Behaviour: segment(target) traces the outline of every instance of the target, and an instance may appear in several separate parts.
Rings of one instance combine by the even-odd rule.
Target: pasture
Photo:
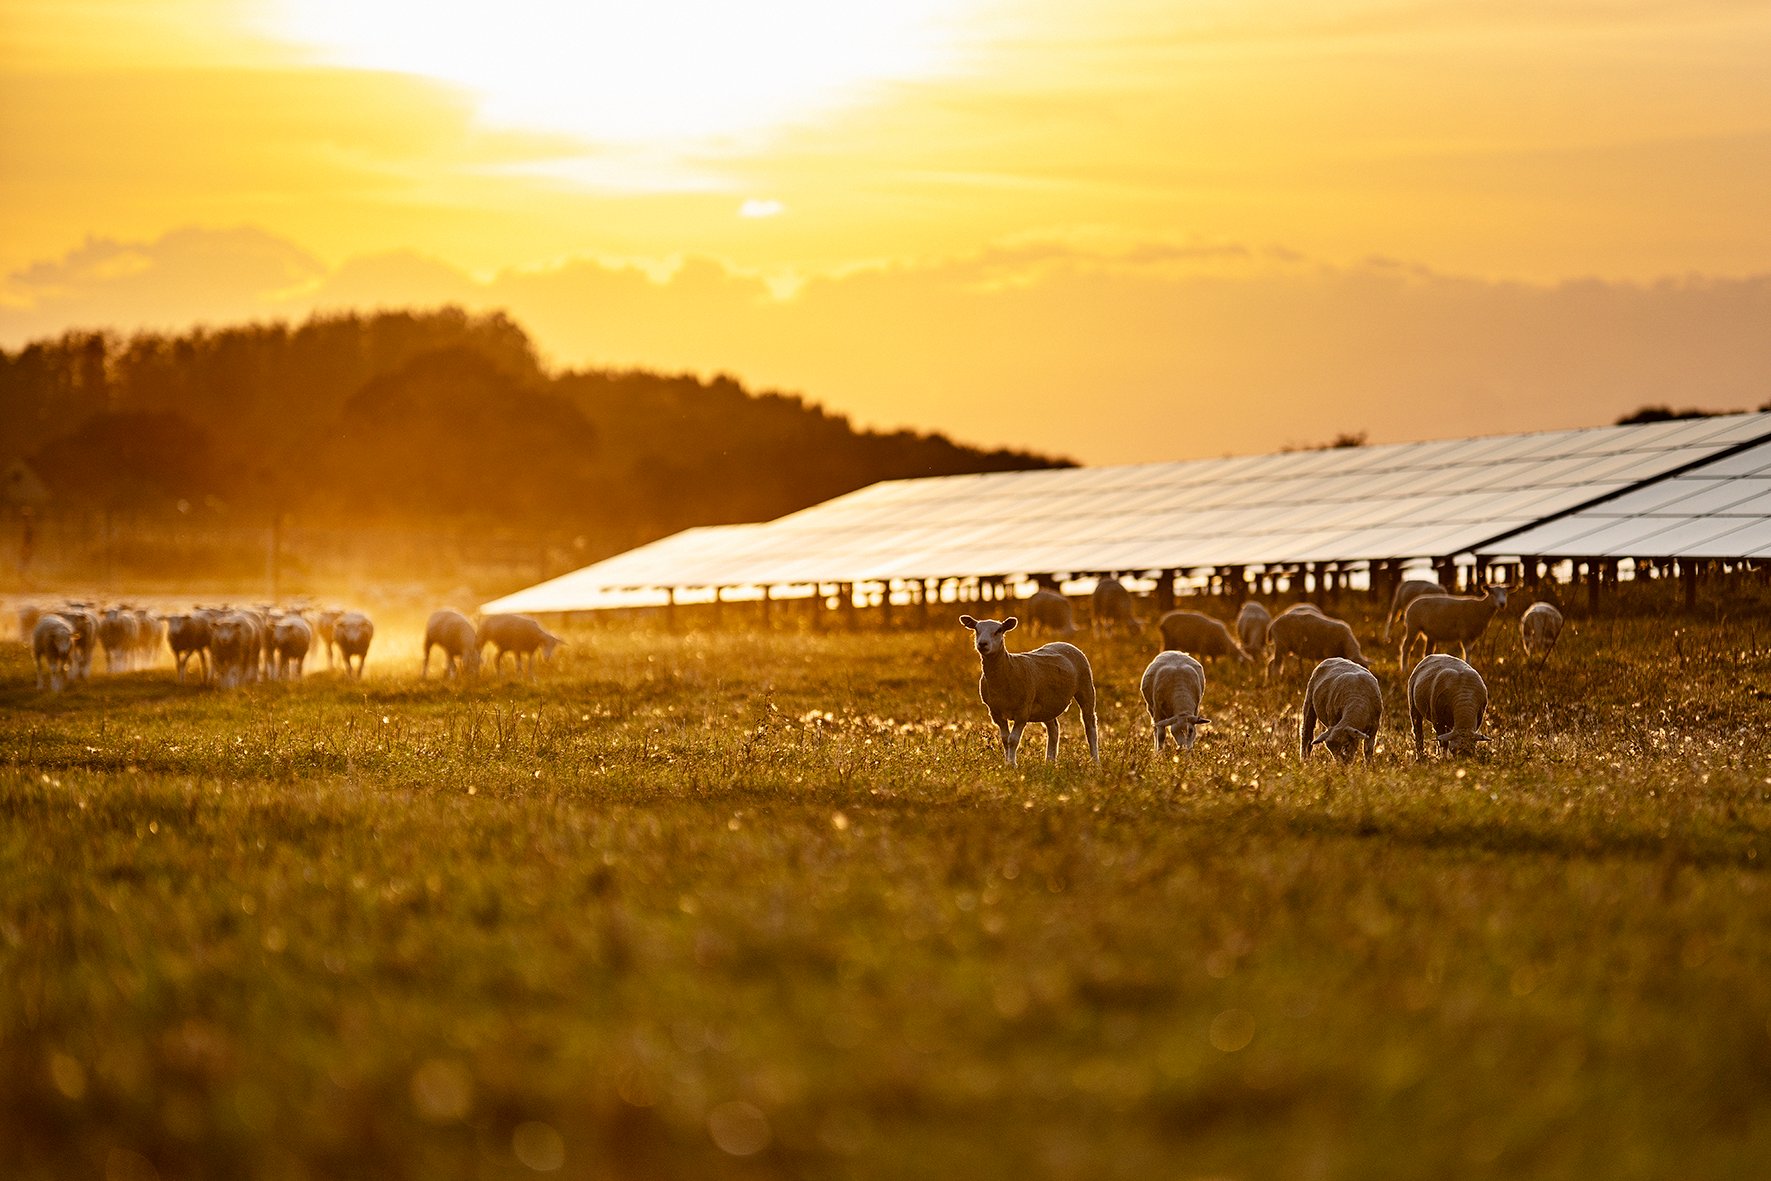
[[[225,692],[175,684],[167,667],[40,694],[21,645],[0,645],[0,1170],[14,1178],[1113,1178],[1720,1177],[1762,1176],[1771,1140],[1771,628],[1712,619],[1577,619],[1541,674],[1521,665],[1516,606],[1496,622],[1486,759],[1414,762],[1395,657],[1375,643],[1378,612],[1351,615],[1386,691],[1377,760],[1348,768],[1295,750],[1304,667],[1267,686],[1257,671],[1208,660],[1203,736],[1190,754],[1153,756],[1137,683],[1154,643],[1080,637],[1100,684],[1103,768],[1090,768],[1073,712],[1056,770],[1034,726],[1012,771],[976,696],[977,660],[958,624],[926,633],[668,635],[610,628],[581,629],[534,686],[503,675],[460,686],[416,679],[418,620],[382,619],[363,684],[327,672]]]

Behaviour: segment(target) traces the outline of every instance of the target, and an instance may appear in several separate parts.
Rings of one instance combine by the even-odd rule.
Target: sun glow
[[[880,86],[935,77],[955,65],[954,17],[964,0],[663,0],[501,0],[497,3],[393,0],[284,0],[269,8],[269,32],[307,47],[332,64],[416,74],[461,86],[474,95],[480,116],[488,124],[563,134],[597,147],[729,147],[791,123],[807,121],[865,99]]]

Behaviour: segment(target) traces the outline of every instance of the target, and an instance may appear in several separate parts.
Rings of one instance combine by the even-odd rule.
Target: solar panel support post
[[[889,631],[893,627],[892,582],[888,579],[881,582],[881,592],[880,612],[881,624],[884,629]]]
[[[931,584],[933,580],[923,579],[912,583],[916,590],[916,598],[918,606],[918,627],[923,630],[928,630],[931,622],[930,601]]]
[[[856,619],[855,590],[854,584],[842,583],[838,585],[838,608],[842,614],[844,630],[855,630],[857,623]]]
[[[1239,606],[1248,599],[1247,573],[1244,567],[1240,566],[1227,568],[1227,587],[1232,606]]]
[[[1588,595],[1588,608],[1589,614],[1597,614],[1599,607],[1601,594],[1602,564],[1597,559],[1586,564],[1586,568]]]
[[[1158,613],[1165,613],[1175,608],[1175,584],[1181,572],[1172,569],[1159,571],[1155,591],[1155,604]]]
[[[1697,564],[1689,559],[1680,559],[1679,564],[1683,584],[1684,598],[1684,606],[1687,611],[1696,611],[1699,575]]]
[[[772,629],[772,586],[765,585],[761,588],[760,609],[760,616],[761,628],[766,631]]]
[[[667,630],[674,634],[678,629],[678,620],[676,587],[667,588],[666,609],[665,613]]]
[[[1523,584],[1528,588],[1535,590],[1540,582],[1539,559],[1535,556],[1526,556],[1521,559],[1521,572]]]

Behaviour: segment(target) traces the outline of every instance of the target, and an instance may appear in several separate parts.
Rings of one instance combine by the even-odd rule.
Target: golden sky
[[[869,423],[940,428],[974,441],[1040,446],[1101,462],[1257,449],[1365,428],[1376,439],[1604,421],[1646,398],[1745,407],[1770,400],[1771,4],[1755,0],[863,0],[421,3],[327,0],[0,0],[0,345],[76,325],[154,326],[303,314],[312,307],[441,301],[509,307],[555,361],[688,368],[802,392]],[[1152,433],[1149,415],[1193,414],[1191,429]]]

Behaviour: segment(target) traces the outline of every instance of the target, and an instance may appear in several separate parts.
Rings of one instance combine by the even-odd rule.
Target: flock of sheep
[[[1200,712],[1206,677],[1199,657],[1229,657],[1249,664],[1270,647],[1265,677],[1282,674],[1287,657],[1316,662],[1305,689],[1299,743],[1301,758],[1320,744],[1345,763],[1360,753],[1371,759],[1383,713],[1382,689],[1350,626],[1307,603],[1296,604],[1276,617],[1252,600],[1241,607],[1234,635],[1220,620],[1196,611],[1172,610],[1156,621],[1163,648],[1145,669],[1139,689],[1150,715],[1157,752],[1170,738],[1181,751],[1193,747],[1198,727],[1210,723]],[[1416,757],[1426,757],[1425,728],[1429,723],[1438,746],[1452,755],[1468,755],[1490,739],[1479,729],[1488,703],[1488,687],[1467,656],[1507,600],[1506,587],[1490,587],[1480,596],[1454,596],[1435,580],[1411,579],[1398,585],[1385,621],[1385,642],[1399,623],[1403,625],[1397,665],[1405,670],[1417,642],[1426,650],[1408,677],[1407,696]],[[1004,637],[1019,624],[1015,615],[1000,621],[963,616],[959,622],[972,632],[982,667],[979,694],[999,732],[1004,756],[1013,767],[1024,728],[1035,721],[1046,726],[1048,760],[1055,761],[1059,745],[1058,717],[1076,704],[1092,756],[1099,763],[1094,676],[1085,653],[1062,639],[1026,652],[1009,653]],[[1521,617],[1521,639],[1527,655],[1546,661],[1560,634],[1563,618],[1554,606],[1539,602]],[[1140,628],[1128,590],[1115,579],[1102,579],[1093,596],[1095,629]],[[1044,587],[1026,601],[1027,615],[1035,624],[1069,635],[1076,631],[1069,600]],[[1456,643],[1460,656],[1435,650]]]
[[[96,649],[103,648],[107,672],[124,672],[153,664],[162,643],[170,649],[179,683],[191,674],[225,688],[257,680],[299,679],[316,641],[325,648],[329,669],[341,661],[349,677],[360,679],[376,627],[364,612],[296,607],[195,607],[187,612],[163,615],[142,608],[73,602],[48,609],[31,605],[19,608],[19,634],[32,648],[38,687],[60,692],[69,681],[89,679]],[[444,652],[444,676],[477,673],[484,647],[493,646],[495,669],[509,653],[519,669],[533,678],[535,652],[549,658],[562,641],[525,615],[490,615],[477,626],[458,611],[443,609],[432,614],[425,629],[423,676],[427,675],[433,647]]]

